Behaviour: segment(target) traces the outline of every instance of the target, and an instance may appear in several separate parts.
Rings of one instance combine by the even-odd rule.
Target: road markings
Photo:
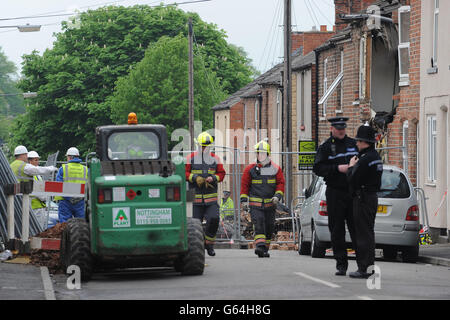
[[[41,272],[41,276],[43,281],[45,298],[47,300],[56,300],[56,298],[54,292],[52,283],[50,277],[49,272],[47,267],[44,266],[40,268]]]
[[[323,284],[332,288],[340,288],[340,286],[336,284],[326,281],[319,279],[303,273],[301,272],[294,272],[295,274],[310,280]]]
[[[373,299],[367,296],[357,296],[358,299],[363,300],[373,300]]]

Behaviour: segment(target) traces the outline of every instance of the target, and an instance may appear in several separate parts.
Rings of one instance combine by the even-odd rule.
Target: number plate
[[[383,205],[379,205],[377,209],[377,214],[387,215],[385,214],[389,213],[387,211],[387,206]]]
[[[136,209],[136,225],[144,225],[165,224],[172,224],[172,208],[156,208],[154,209]]]

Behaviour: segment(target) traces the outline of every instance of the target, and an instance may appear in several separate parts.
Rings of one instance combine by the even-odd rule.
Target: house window
[[[324,77],[323,92],[325,93],[327,91],[328,87],[327,71],[328,59],[325,59],[324,64]],[[323,114],[324,118],[326,116],[327,102],[328,101],[324,101],[323,106]]]
[[[410,41],[410,6],[403,6],[398,9],[399,17],[399,43],[398,48],[399,70],[400,80],[399,85],[402,86],[409,85],[409,67],[410,63],[409,59]]]
[[[362,37],[360,41],[360,62],[359,83],[359,97],[360,101],[365,99],[366,91],[366,35],[362,36]]]
[[[438,30],[439,22],[439,0],[435,0],[434,11],[434,19],[433,38],[433,64],[432,68],[437,66],[438,57],[437,53],[438,49],[438,34],[439,28]]]
[[[428,180],[431,182],[435,182],[437,177],[436,170],[436,161],[437,139],[436,116],[430,114],[427,118],[427,141],[428,147],[427,151],[428,155]]]
[[[402,134],[403,138],[403,168],[406,174],[408,173],[408,129],[409,125],[407,120],[403,122]]]

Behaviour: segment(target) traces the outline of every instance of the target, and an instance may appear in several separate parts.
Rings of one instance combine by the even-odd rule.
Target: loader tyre
[[[79,267],[81,272],[81,280],[86,281],[90,280],[93,270],[93,260],[90,249],[90,233],[89,226],[85,219],[81,218],[73,218],[67,221],[67,227],[63,230],[61,245],[61,261],[66,271],[70,265],[75,265]]]
[[[179,258],[175,263],[175,269],[181,272],[182,275],[199,275],[203,274],[205,263],[204,233],[200,220],[188,217],[187,220],[188,249],[187,253]]]

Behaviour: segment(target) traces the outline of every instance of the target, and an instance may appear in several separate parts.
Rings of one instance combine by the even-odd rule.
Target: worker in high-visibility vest
[[[250,210],[251,219],[254,226],[254,242],[256,246],[255,253],[259,257],[270,257],[269,253],[270,243],[274,230],[276,206],[283,199],[284,191],[285,179],[281,168],[270,159],[270,146],[266,141],[261,141],[255,145],[255,150],[257,154],[257,161],[249,165],[245,168],[242,176],[240,201],[244,210]]]
[[[67,150],[66,155],[68,163],[63,165],[59,170],[56,179],[56,181],[86,184],[88,177],[88,171],[87,167],[81,164],[82,160],[80,158],[79,149],[72,147]],[[72,197],[55,197],[55,200],[59,200],[58,205],[58,217],[60,223],[65,222],[73,217],[80,218],[85,218],[85,203],[84,198]]]
[[[47,214],[46,197],[30,196],[31,202],[31,206],[36,217],[42,228],[46,228],[47,224]],[[34,166],[38,166],[40,158],[38,153],[35,151],[29,151],[28,154],[28,162]],[[34,181],[44,181],[43,177],[40,175],[34,175]]]
[[[221,199],[220,206],[220,216],[221,220],[233,220],[234,218],[234,203],[230,196],[231,195],[230,191],[223,191],[223,198]]]
[[[28,162],[28,151],[26,147],[22,145],[16,147],[14,152],[15,160],[9,165],[17,178],[19,182],[24,181],[24,182],[33,180],[33,176],[38,175],[47,175],[52,173],[58,170],[58,168],[51,166],[43,167],[39,166],[35,166],[29,163]]]
[[[221,162],[219,157],[209,151],[214,139],[208,132],[203,132],[197,137],[197,142],[200,146],[199,150],[188,155],[186,161],[185,170],[186,180],[190,182],[190,187],[195,189],[195,197],[193,205],[193,218],[201,220],[206,219],[205,238],[205,248],[209,256],[215,256],[214,246],[217,232],[220,220],[219,214],[218,195],[218,183],[222,182],[226,173]]]

